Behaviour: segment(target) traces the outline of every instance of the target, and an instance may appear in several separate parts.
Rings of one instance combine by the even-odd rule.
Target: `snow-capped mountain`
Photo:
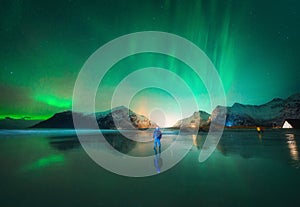
[[[100,129],[116,129],[114,128],[122,129],[126,129],[137,128],[142,129],[149,128],[153,128],[157,126],[154,122],[150,121],[147,117],[135,113],[129,109],[123,106],[118,107],[114,108],[108,113],[98,114],[97,121]]]
[[[260,105],[247,105],[236,103],[229,107],[219,106],[214,109],[211,115],[205,112],[201,111],[196,112],[189,117],[178,121],[173,127],[178,128],[182,127],[185,128],[191,128],[199,126],[200,128],[204,128],[210,125],[211,120],[216,120],[217,123],[219,118],[226,115],[226,126],[230,127],[233,126],[257,126],[257,125],[269,127],[274,126],[282,126],[285,119],[300,119],[300,93],[291,96],[285,99],[276,98],[266,104]],[[153,128],[157,126],[154,122],[152,122],[146,117],[135,113],[129,109],[123,106],[120,106],[107,111],[95,113],[96,119],[100,129],[128,129],[137,128],[141,129],[146,128]],[[54,116],[33,126],[33,128],[74,128],[73,120],[71,111],[67,111],[55,114]],[[86,128],[89,128],[89,124],[92,119],[92,114],[75,113],[73,114],[86,123]]]
[[[207,113],[202,111],[196,112],[191,116],[187,118],[178,121],[173,127],[178,128],[182,127],[185,128],[192,128],[196,126],[202,128],[209,127],[211,120],[215,120],[217,124],[220,118],[226,116],[226,121],[225,125],[228,127],[241,126],[262,126],[271,127],[282,126],[285,119],[300,119],[300,93],[291,96],[285,99],[276,98],[269,102],[261,105],[246,105],[238,103],[234,104],[230,107],[219,106],[214,109],[211,115]]]
[[[107,111],[95,113],[96,118],[98,125],[100,129],[132,129],[136,128],[140,129],[149,128],[153,128],[157,126],[154,122],[152,122],[144,116],[135,113],[129,109],[123,106],[120,106]],[[50,118],[35,125],[30,128],[74,128],[73,119],[72,115],[72,111],[64,111],[66,112],[57,113]],[[76,113],[76,111],[73,115],[79,119],[85,124],[84,128],[92,128],[89,126],[93,126],[93,119],[92,114]]]
[[[203,111],[196,111],[198,112],[194,112],[192,116],[186,118],[178,121],[176,123],[173,127],[176,128],[193,128],[198,126],[201,127],[205,127],[209,126],[210,122],[210,114],[207,113]]]
[[[261,105],[245,105],[236,103],[230,107],[226,107],[227,112],[226,115],[226,126],[254,126],[258,125],[265,126],[281,126],[285,119],[300,119],[300,93],[291,96],[286,99],[282,99],[276,98],[269,102],[265,104]],[[216,119],[221,113],[219,112],[225,108],[222,106],[218,106],[212,113],[211,119]]]

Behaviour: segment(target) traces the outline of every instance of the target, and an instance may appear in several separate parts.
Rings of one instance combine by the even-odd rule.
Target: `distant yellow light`
[[[196,124],[194,123],[192,124],[190,124],[191,129],[192,128],[196,128]]]

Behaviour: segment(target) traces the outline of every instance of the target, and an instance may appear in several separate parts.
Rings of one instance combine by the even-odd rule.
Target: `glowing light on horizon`
[[[142,90],[136,94],[132,99],[129,108],[138,114],[145,116],[157,124],[161,127],[172,127],[178,120],[182,118],[180,107],[172,95],[165,91],[161,89],[155,88],[149,88]]]

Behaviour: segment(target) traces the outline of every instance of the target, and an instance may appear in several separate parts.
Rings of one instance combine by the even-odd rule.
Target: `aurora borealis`
[[[262,104],[276,97],[285,98],[294,93],[299,92],[300,72],[299,68],[300,32],[300,3],[296,0],[265,1],[251,0],[240,1],[236,0],[187,1],[155,0],[139,1],[135,0],[121,1],[102,0],[93,2],[71,0],[67,1],[11,1],[7,0],[1,2],[0,13],[1,17],[0,90],[0,118],[7,117],[35,119],[44,119],[57,112],[72,109],[72,94],[75,81],[80,69],[91,54],[104,44],[122,35],[142,31],[162,31],[176,34],[187,39],[195,44],[205,52],[214,64],[220,76],[224,86],[228,105],[238,102],[246,104]],[[174,72],[187,82],[192,89],[194,96],[199,97],[200,109],[211,113],[207,99],[207,92],[201,80],[192,74],[186,65],[173,58],[155,54],[139,54],[127,58],[121,61],[111,69],[103,81],[103,89],[97,94],[96,105],[98,111],[109,109],[110,105],[106,97],[111,94],[119,82],[133,71],[143,67],[157,67],[166,68]],[[167,94],[152,89],[139,93],[133,100],[132,107],[141,113],[148,108],[141,109],[143,98],[147,97],[150,102],[159,102],[163,105],[167,105],[171,97]],[[184,91],[181,97],[185,97]]]

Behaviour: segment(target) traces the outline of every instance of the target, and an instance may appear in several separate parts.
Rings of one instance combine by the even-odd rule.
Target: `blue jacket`
[[[153,133],[153,138],[156,139],[154,138],[161,139],[162,135],[161,131],[158,129],[159,130],[155,129],[155,131]]]

